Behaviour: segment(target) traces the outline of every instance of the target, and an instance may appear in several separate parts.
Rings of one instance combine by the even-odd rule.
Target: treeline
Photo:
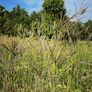
[[[66,15],[67,11],[66,10],[65,5],[63,0],[44,0],[43,6],[42,4],[43,9],[38,12],[33,11],[29,16],[28,12],[24,9],[22,8],[18,5],[15,7],[10,11],[7,10],[3,7],[5,6],[0,5],[0,34],[11,36],[26,36],[28,37],[32,32],[34,36],[39,35],[37,36],[41,36],[43,35],[49,38],[54,38],[62,40],[65,39],[65,40],[74,41],[77,39],[82,40],[92,40],[92,20],[88,20],[87,22],[83,23],[82,23],[79,21],[74,22],[70,20],[72,19]],[[82,15],[86,11],[82,11],[80,14]]]

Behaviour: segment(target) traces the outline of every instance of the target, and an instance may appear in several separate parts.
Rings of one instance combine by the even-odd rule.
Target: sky
[[[41,7],[44,0],[0,0],[0,5],[2,5],[8,10],[12,10],[12,8],[19,4],[22,8],[24,8],[30,13],[33,11],[38,11],[42,9],[42,7]],[[67,15],[72,16],[75,12],[76,11],[75,6],[76,6],[78,10],[82,7],[85,7],[83,8],[88,7],[87,10],[87,12],[82,16],[83,20],[81,19],[83,21],[87,21],[88,19],[92,19],[92,0],[65,0],[65,6],[67,10]]]

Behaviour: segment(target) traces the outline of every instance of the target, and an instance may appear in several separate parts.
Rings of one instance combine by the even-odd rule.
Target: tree
[[[62,17],[60,16],[64,17],[66,13],[66,9],[64,7],[64,1],[62,0],[45,0],[42,6],[43,6],[43,10],[48,13],[53,15],[55,17],[60,19]]]
[[[92,33],[92,20],[88,20],[84,25],[85,28],[87,28],[87,31],[90,33]]]
[[[9,31],[13,34],[11,35],[18,35],[18,30],[15,30],[15,28],[18,28],[21,24],[22,26],[22,30],[21,28],[20,33],[23,33],[21,32],[23,29],[24,28],[28,30],[30,29],[30,18],[27,11],[19,6],[18,4],[17,6],[13,8],[14,9],[10,12],[10,16],[9,19],[13,21],[10,21],[10,30],[12,31]],[[12,26],[11,27],[11,25],[12,25]]]
[[[28,12],[22,8],[18,5],[17,6],[13,8],[13,9],[10,13],[11,16],[9,17],[15,22],[21,23],[24,24],[30,24],[28,23],[29,21],[28,22],[29,17]]]
[[[75,26],[74,24],[75,29],[74,29],[76,37],[78,38],[76,39],[84,39],[84,35],[83,24],[80,22],[75,22]]]
[[[9,27],[9,22],[8,15],[9,17],[9,12],[7,10],[6,11],[4,7],[0,5],[0,33],[3,34],[7,34],[7,31]]]
[[[64,6],[64,0],[44,0],[43,5],[42,4],[43,9],[42,12],[43,10],[44,23],[41,24],[44,24],[44,28],[45,28],[43,32],[45,33],[48,38],[53,38],[51,37],[57,38],[57,34],[58,36],[59,34],[61,30],[60,30],[63,26],[63,24],[61,28],[60,27],[61,21],[62,23],[65,19],[66,21],[66,10]]]
[[[88,20],[84,25],[84,28],[86,36],[87,39],[92,40],[92,20]]]
[[[33,21],[37,21],[35,20],[39,19],[39,14],[37,12],[33,11],[30,16],[31,22]]]
[[[5,9],[6,8],[0,5],[0,16],[1,14]]]

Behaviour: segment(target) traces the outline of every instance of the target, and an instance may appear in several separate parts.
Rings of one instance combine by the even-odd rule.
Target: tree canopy
[[[76,37],[75,35],[77,34],[78,38],[79,39],[83,40],[89,38],[89,36],[91,41],[92,37],[91,35],[92,33],[92,20],[88,20],[88,21],[84,23],[78,22],[74,21],[76,22],[74,22],[70,20],[72,19],[68,19],[68,14],[67,16],[66,14],[66,10],[64,2],[64,0],[44,0],[43,5],[42,4],[43,9],[38,12],[33,11],[31,14],[27,14],[29,13],[23,8],[22,8],[18,5],[15,7],[10,11],[6,10],[4,6],[0,5],[0,34],[8,35],[13,36],[18,36],[23,35],[24,32],[27,36],[29,33],[30,32],[32,32],[37,35],[39,33],[41,34],[39,35],[44,35],[49,38],[52,38],[53,36],[57,37],[57,35],[61,35],[61,38],[66,37],[66,33],[71,33],[71,38],[72,36],[72,35]],[[67,32],[67,28],[64,27],[68,27],[69,28]],[[67,23],[67,18],[68,20],[68,22]],[[64,23],[61,22],[64,21]],[[66,21],[65,19],[66,17]],[[63,19],[65,20],[62,20]]]
[[[65,15],[66,14],[66,10],[64,6],[66,6],[64,4],[64,0],[44,0],[43,7],[44,11],[48,13],[53,14],[55,17],[60,18],[60,17]]]

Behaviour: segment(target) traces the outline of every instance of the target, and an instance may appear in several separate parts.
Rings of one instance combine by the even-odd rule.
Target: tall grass
[[[2,45],[0,45],[0,92],[91,92],[92,90],[92,44],[90,41],[89,44],[85,42],[79,42],[75,45],[67,45],[63,44],[63,42],[55,40],[44,40],[46,39],[39,37],[41,38],[29,37],[31,38],[21,39],[11,38],[11,42],[9,41],[11,43],[6,43]],[[6,37],[7,41],[8,41],[9,38]]]
[[[42,30],[47,31],[46,26],[44,26],[45,22],[43,22],[40,26],[39,22],[37,27],[38,31],[38,36],[33,37],[33,36],[26,38],[23,36],[22,35],[22,39],[18,37],[13,37],[1,36],[0,39],[0,92],[92,92],[92,42],[88,41],[79,41],[75,44],[68,44],[63,41],[61,41],[63,34],[62,36],[62,31],[65,32],[65,31],[69,33],[70,27],[71,25],[69,19],[65,20],[67,21],[61,20],[57,27],[57,21],[53,23],[54,24],[50,27],[50,31],[55,31],[55,35],[54,35],[53,39],[49,39],[44,36],[40,36],[40,31]],[[80,16],[83,12],[83,9],[81,10],[80,8],[81,13],[79,14]],[[60,22],[62,21],[64,22],[64,25],[62,25],[63,23]],[[59,33],[56,32],[59,30]],[[61,27],[61,25],[62,26],[62,30]]]

